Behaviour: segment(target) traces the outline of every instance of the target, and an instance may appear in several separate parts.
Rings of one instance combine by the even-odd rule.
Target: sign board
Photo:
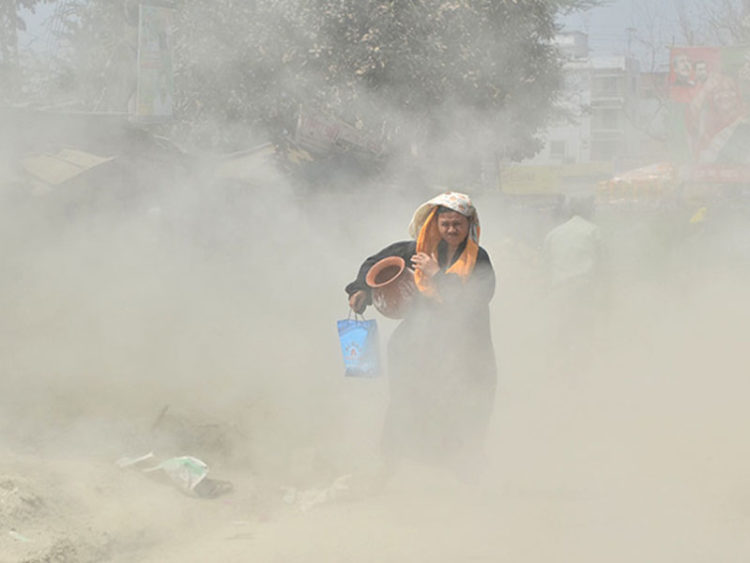
[[[593,189],[597,182],[610,176],[612,172],[612,165],[608,162],[595,162],[585,163],[574,163],[562,165],[514,165],[502,170],[500,176],[501,192],[512,195],[549,194],[563,193],[572,184],[587,184]]]
[[[501,189],[504,193],[516,195],[525,194],[550,194],[557,193],[559,181],[559,177],[555,174],[553,166],[527,166],[520,165],[516,166],[512,166],[502,171],[500,177],[501,185]]]
[[[672,158],[677,164],[690,164],[693,178],[708,182],[731,183],[750,183],[750,46],[733,46],[729,47],[675,47],[670,50],[669,97],[668,120]]]

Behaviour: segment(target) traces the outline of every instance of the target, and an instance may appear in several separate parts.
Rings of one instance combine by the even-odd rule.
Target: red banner
[[[679,103],[689,103],[700,89],[707,82],[709,77],[720,68],[720,50],[716,47],[676,47],[671,49],[670,56],[669,91],[670,99]]]
[[[669,82],[671,146],[676,162],[688,163],[696,169],[694,175],[703,177],[708,181],[744,182],[750,180],[747,173],[750,166],[750,47],[676,47],[671,49]]]
[[[695,182],[704,183],[731,184],[743,184],[750,183],[750,166],[741,166],[699,165],[692,168],[691,180]]]

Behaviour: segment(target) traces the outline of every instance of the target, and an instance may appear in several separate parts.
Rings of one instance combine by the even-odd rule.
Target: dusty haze
[[[491,257],[499,283],[490,309],[500,383],[487,445],[490,466],[484,478],[466,484],[440,468],[408,463],[381,492],[370,494],[367,486],[378,467],[378,442],[388,397],[388,376],[370,380],[345,378],[335,323],[349,313],[344,289],[364,259],[393,241],[404,240],[414,208],[441,190],[423,171],[391,169],[387,177],[369,181],[331,178],[331,187],[302,191],[272,167],[261,168],[247,185],[229,187],[216,181],[210,167],[157,183],[130,205],[69,203],[37,194],[12,170],[0,170],[0,252],[0,563],[238,561],[321,563],[344,562],[742,562],[750,559],[750,443],[746,437],[748,279],[750,272],[750,240],[745,203],[716,202],[703,225],[688,224],[694,208],[596,208],[611,266],[611,297],[602,322],[586,345],[564,363],[554,341],[555,319],[545,290],[540,252],[545,233],[557,223],[552,210],[513,206],[497,192],[441,182],[473,196],[482,224],[481,244]],[[151,452],[161,458],[192,454],[208,463],[212,477],[233,482],[233,493],[214,499],[191,498],[166,482],[115,467],[116,459]],[[305,511],[285,494],[326,488],[348,474],[350,489]],[[428,148],[447,176],[476,164],[450,158],[460,142],[447,138]],[[378,320],[383,348],[396,323],[369,309],[367,316]],[[478,151],[497,141],[476,137]],[[575,331],[578,318],[563,320]]]
[[[490,192],[475,197],[483,225],[482,242],[493,259],[499,282],[491,313],[501,381],[488,446],[493,466],[486,480],[471,487],[432,467],[408,466],[381,494],[323,504],[303,513],[282,502],[281,487],[324,487],[343,474],[366,478],[377,465],[377,443],[387,397],[387,380],[344,379],[334,322],[348,312],[343,289],[364,257],[404,235],[413,210],[428,194],[384,186],[361,186],[361,192],[296,195],[277,178],[272,189],[250,189],[230,204],[218,193],[193,185],[175,194],[163,189],[154,200],[132,212],[109,211],[67,219],[7,200],[3,207],[2,335],[3,474],[23,476],[49,512],[20,521],[37,546],[49,535],[72,538],[83,561],[83,545],[103,545],[113,561],[242,560],[254,554],[266,561],[497,561],[743,560],[747,550],[744,529],[748,511],[744,348],[746,236],[734,222],[693,244],[689,238],[659,246],[648,217],[599,215],[615,271],[610,315],[582,368],[557,369],[535,243],[553,223],[545,214],[512,211]],[[216,500],[196,500],[139,475],[113,469],[114,459],[153,450],[161,455],[193,454],[209,463],[213,476],[233,480],[236,492]],[[202,437],[154,421],[166,405],[170,414],[186,416],[210,433]],[[79,506],[76,518],[91,518],[106,541],[84,539],[61,504]],[[371,313],[381,324],[383,343],[395,323]],[[2,537],[9,554],[30,546]]]

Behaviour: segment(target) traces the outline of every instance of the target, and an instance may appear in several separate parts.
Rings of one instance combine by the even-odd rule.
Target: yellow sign
[[[501,189],[504,193],[513,194],[550,193],[555,193],[558,189],[559,179],[559,175],[555,173],[553,167],[543,166],[515,166],[501,171]]]
[[[517,195],[526,194],[552,194],[559,193],[563,185],[577,179],[584,182],[595,182],[610,175],[612,171],[611,163],[601,162],[592,162],[563,165],[542,166],[530,165],[515,165],[502,170],[500,176],[500,188],[504,193]]]

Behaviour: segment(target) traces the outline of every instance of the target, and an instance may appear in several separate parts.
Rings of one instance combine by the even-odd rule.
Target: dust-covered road
[[[671,261],[639,261],[615,224],[606,225],[617,272],[608,316],[580,363],[559,365],[549,335],[550,316],[539,283],[533,236],[519,242],[505,228],[495,200],[478,198],[483,240],[501,280],[492,307],[494,338],[501,374],[494,417],[488,440],[489,468],[476,482],[464,483],[437,468],[407,464],[380,493],[365,494],[356,485],[370,476],[377,464],[377,441],[387,399],[387,380],[343,379],[334,322],[347,314],[343,289],[363,257],[403,236],[418,196],[368,200],[330,196],[305,201],[271,199],[213,222],[199,210],[165,206],[164,212],[70,227],[54,234],[40,222],[31,231],[5,217],[2,348],[3,458],[0,462],[0,562],[83,561],[158,562],[197,561],[343,562],[348,561],[676,562],[745,561],[750,557],[750,449],[747,438],[746,322],[749,310],[744,269],[702,246],[668,254]],[[211,465],[212,475],[233,481],[234,492],[216,499],[197,499],[136,472],[116,469],[114,459],[147,452],[197,455]],[[350,473],[352,489],[306,510],[284,500],[284,486],[302,491],[326,486]],[[154,419],[166,404],[196,424],[154,429]],[[209,427],[213,433],[197,438],[190,430]],[[385,339],[393,322],[381,319]]]

